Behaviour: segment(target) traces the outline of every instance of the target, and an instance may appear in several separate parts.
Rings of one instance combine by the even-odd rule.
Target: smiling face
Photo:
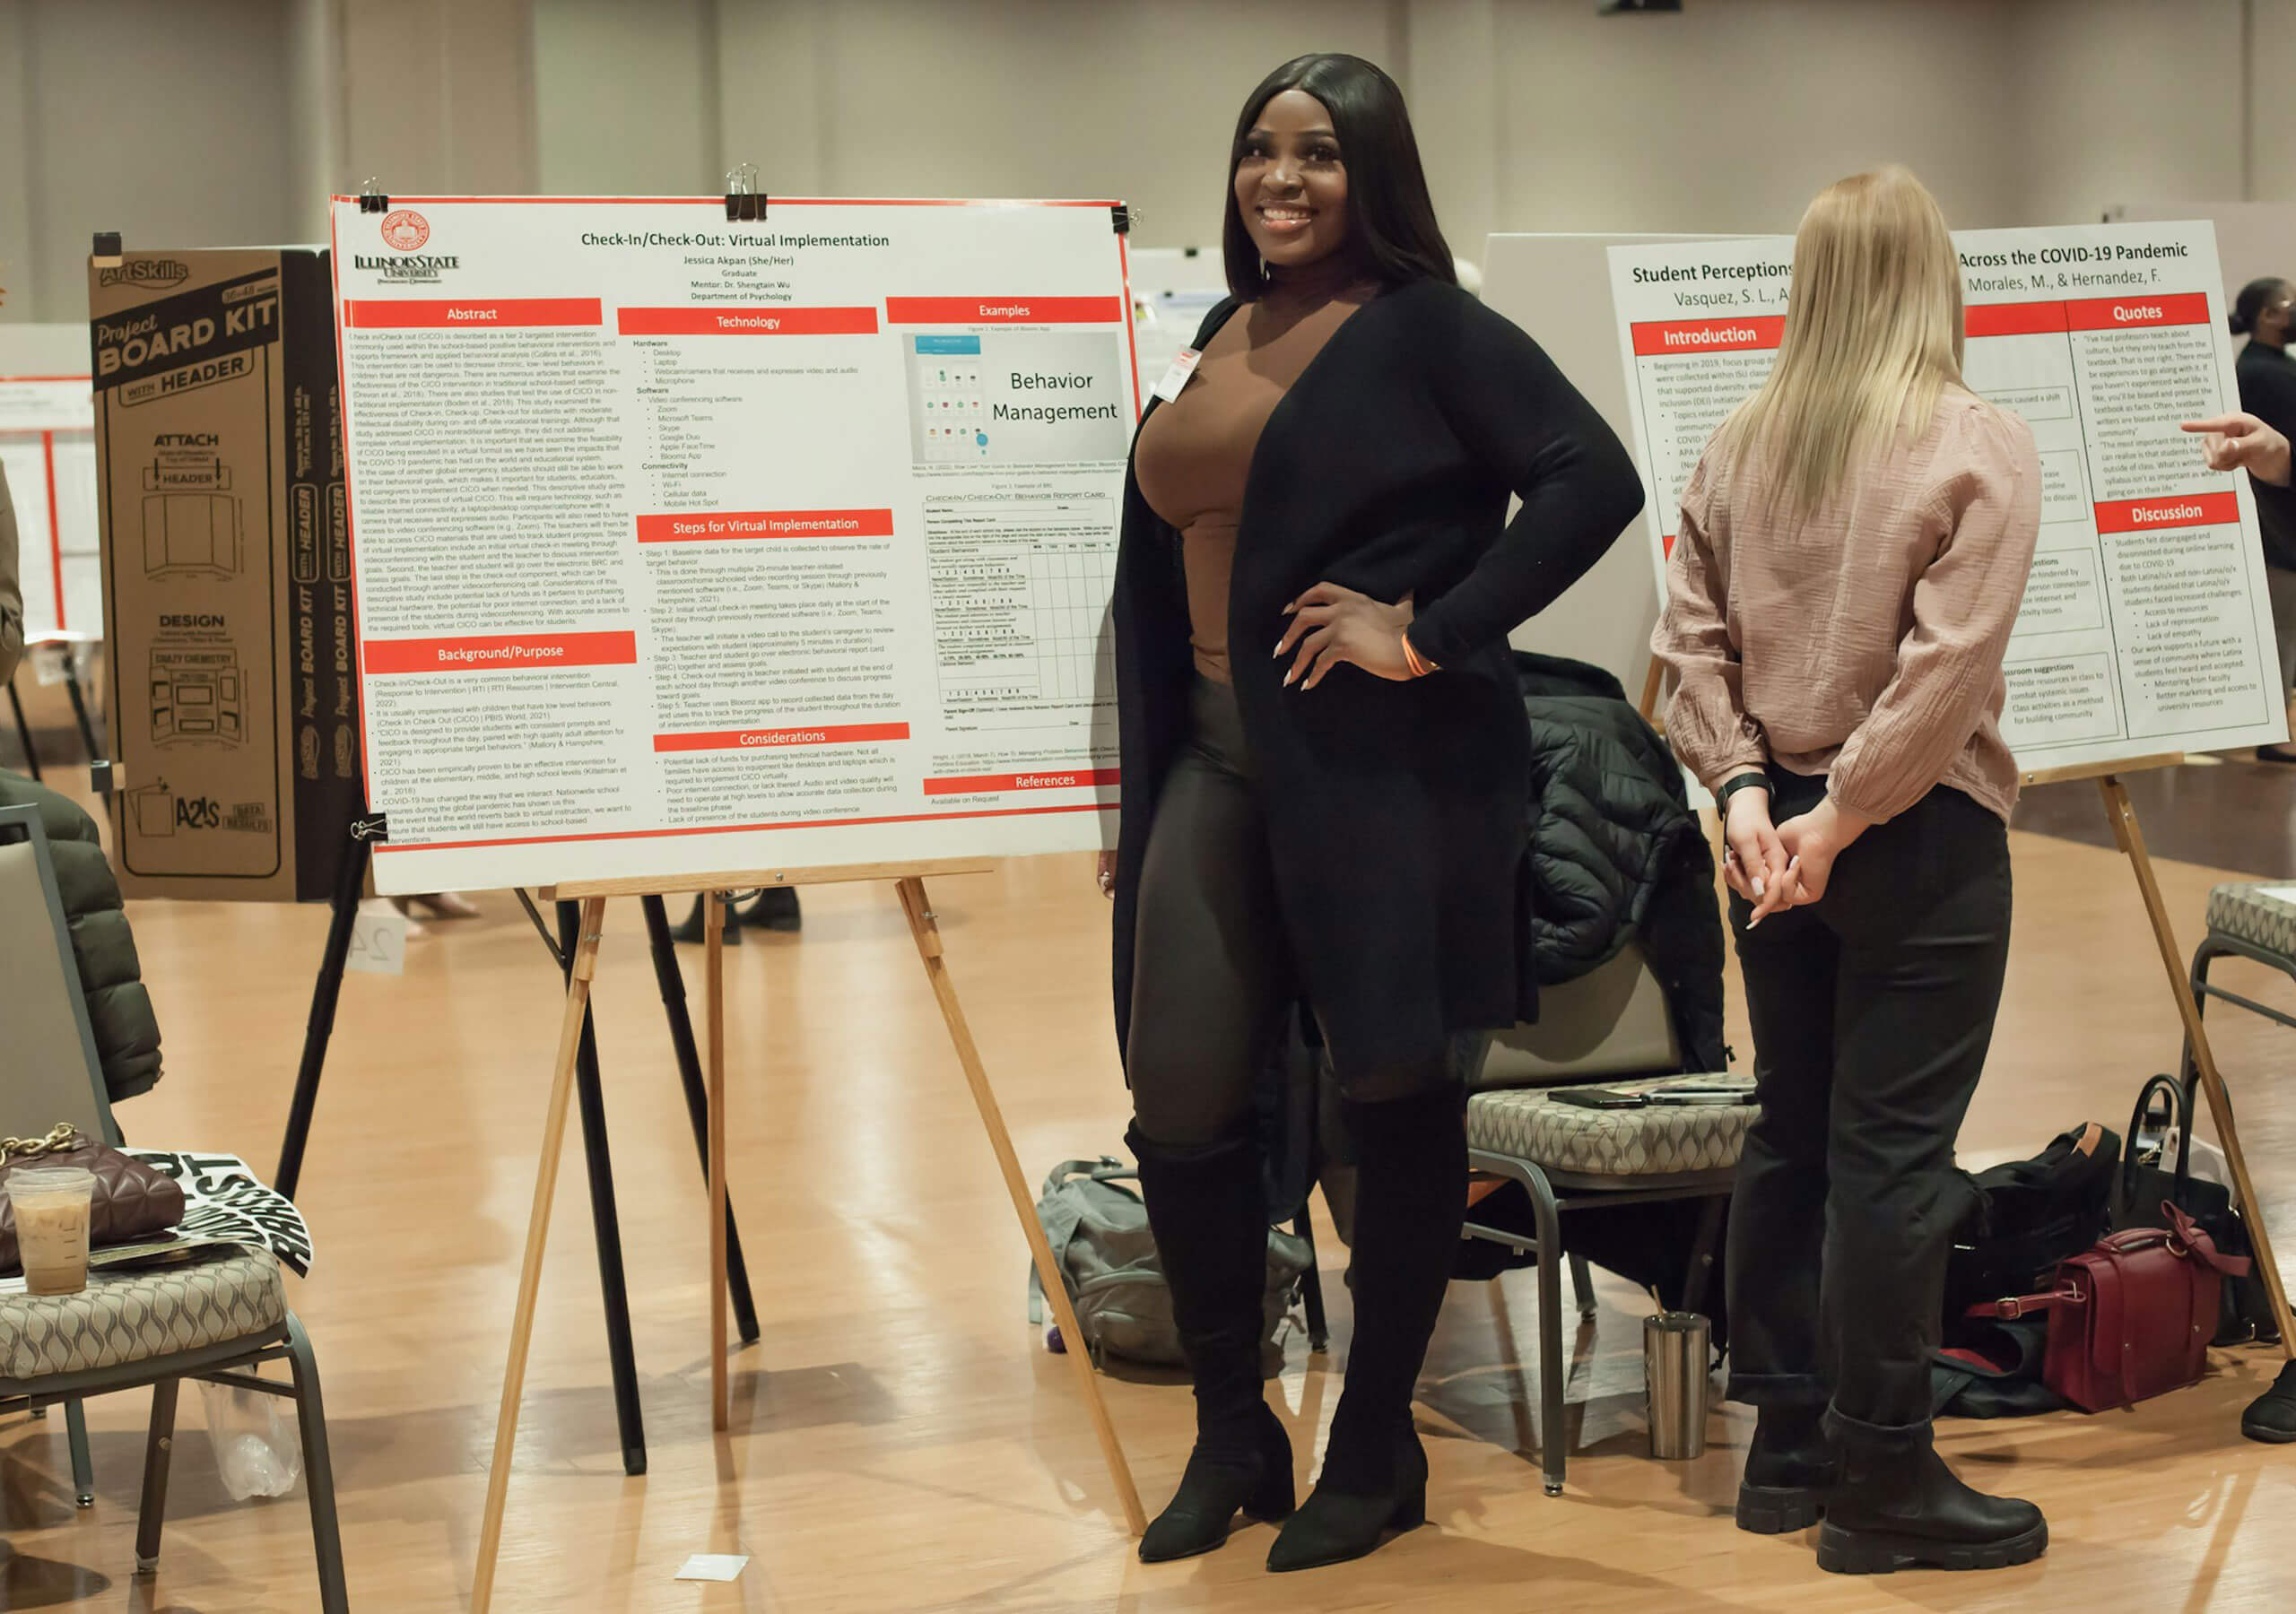
[[[1245,138],[1233,178],[1233,192],[1245,228],[1260,255],[1272,269],[1297,269],[1330,256],[1346,244],[1349,233],[1347,173],[1329,114],[1321,100],[1296,88],[1271,97]]]

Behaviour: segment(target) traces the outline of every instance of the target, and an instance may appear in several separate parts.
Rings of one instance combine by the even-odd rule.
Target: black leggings
[[[1297,992],[1278,904],[1265,832],[1233,689],[1199,677],[1193,687],[1191,741],[1166,779],[1140,876],[1127,1067],[1141,1134],[1170,1147],[1205,1144],[1237,1134],[1245,1126],[1257,1081]],[[1370,1102],[1414,1096],[1457,1080],[1453,1051],[1438,1046],[1421,1063],[1374,1072],[1339,1070],[1336,1074],[1348,1098]]]

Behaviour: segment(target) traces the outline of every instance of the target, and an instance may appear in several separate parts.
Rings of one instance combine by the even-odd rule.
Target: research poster
[[[1129,438],[1138,411],[1123,239],[1109,203],[844,202],[770,197],[764,221],[728,221],[723,199],[392,198],[380,212],[336,198],[333,237],[358,602],[368,802],[388,820],[375,881],[385,893],[1093,849],[1111,833],[1117,789],[1112,648],[1106,622]]]
[[[102,637],[102,603],[96,506],[93,421],[89,377],[84,374],[0,376],[0,472],[4,473],[18,526],[20,577],[27,642],[87,642]]]
[[[1964,377],[1973,391],[2025,419],[2041,452],[2043,508],[2038,551],[2008,655],[2004,734],[2028,771],[2282,742],[2287,733],[2253,501],[2244,477],[2211,472],[2179,422],[2239,406],[2213,231],[2205,222],[1968,231],[1956,235],[1966,301]],[[1647,483],[1649,552],[1660,579],[1676,533],[1679,495],[1712,432],[1765,378],[1782,337],[1793,243],[1781,238],[1613,248],[1613,287],[1638,452]]]
[[[107,615],[114,858],[127,896],[288,900],[326,897],[360,803],[348,547],[326,254],[311,248],[138,251],[91,263],[89,282],[103,598]]]

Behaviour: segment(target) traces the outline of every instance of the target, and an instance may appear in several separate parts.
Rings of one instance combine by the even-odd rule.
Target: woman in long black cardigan
[[[1292,1452],[1262,1393],[1258,1346],[1266,1217],[1257,1148],[1245,1125],[1212,1136],[1168,1137],[1193,1103],[1245,1114],[1242,1094],[1195,1095],[1207,1070],[1249,1072],[1259,1050],[1203,1044],[1241,1020],[1159,980],[1280,982],[1312,1006],[1346,1098],[1361,1164],[1352,1282],[1357,1318],[1320,1485],[1274,1543],[1270,1568],[1300,1568],[1359,1556],[1422,1519],[1427,1467],[1409,1409],[1463,1222],[1465,1175],[1460,1037],[1535,1015],[1525,923],[1529,738],[1506,636],[1582,576],[1641,508],[1639,478],[1613,434],[1526,335],[1460,291],[1435,220],[1400,91],[1375,65],[1325,55],[1279,68],[1247,101],[1233,148],[1224,245],[1232,296],[1207,317],[1195,348],[1210,348],[1232,316],[1253,347],[1223,343],[1239,388],[1268,373],[1252,306],[1279,334],[1317,313],[1313,287],[1352,284],[1356,299],[1258,429],[1236,522],[1226,610],[1233,694],[1198,673],[1179,536],[1128,480],[1114,600],[1124,796],[1113,869],[1116,1020],[1138,1112],[1131,1140],[1196,1389],[1199,1436],[1177,1497],[1141,1544],[1151,1561],[1222,1544],[1238,1510],[1268,1519],[1292,1513]],[[1216,821],[1199,807],[1207,768],[1231,803]],[[1257,918],[1228,886],[1258,890]],[[1160,971],[1155,947],[1191,955]]]

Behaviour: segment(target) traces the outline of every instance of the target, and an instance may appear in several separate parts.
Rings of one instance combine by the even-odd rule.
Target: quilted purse
[[[2248,1271],[2248,1259],[2220,1254],[2206,1231],[2173,1202],[2162,1202],[2165,1228],[2135,1228],[2106,1236],[2089,1250],[2059,1264],[2053,1289],[1972,1307],[1969,1315],[2010,1320],[2044,1311],[2049,1316],[2041,1376],[2049,1389],[2083,1410],[2093,1412],[2131,1404],[2196,1382],[2205,1369],[2206,1349],[2217,1327],[2222,1279]]]
[[[180,1184],[151,1167],[60,1124],[42,1140],[0,1137],[0,1187],[16,1169],[24,1167],[77,1167],[93,1173],[90,1243],[98,1247],[127,1242],[177,1225],[185,1215],[186,1201]],[[0,1276],[18,1274],[21,1262],[12,1206],[0,1194]]]

